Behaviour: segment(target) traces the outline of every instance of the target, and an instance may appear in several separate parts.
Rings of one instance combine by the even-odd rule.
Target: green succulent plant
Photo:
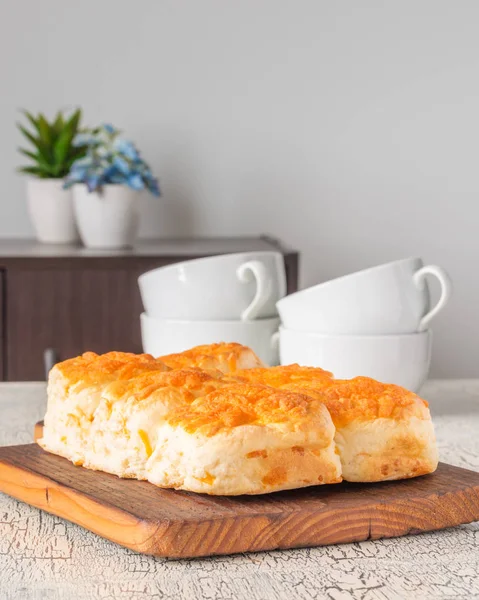
[[[34,129],[30,131],[21,124],[17,123],[18,128],[34,148],[31,149],[18,148],[19,152],[33,161],[31,165],[19,167],[18,171],[41,178],[55,178],[62,179],[67,175],[73,163],[78,159],[84,156],[86,152],[86,146],[73,145],[73,140],[80,129],[81,112],[80,108],[67,118],[60,110],[54,120],[50,122],[41,113],[36,117],[27,111],[22,111]]]

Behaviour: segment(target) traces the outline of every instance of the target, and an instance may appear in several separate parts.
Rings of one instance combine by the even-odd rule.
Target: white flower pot
[[[119,248],[131,246],[136,236],[138,225],[138,211],[139,193],[125,186],[111,184],[103,186],[102,193],[94,192],[89,193],[85,184],[73,185],[74,208],[80,235],[85,246],[93,248]]]
[[[72,191],[63,189],[63,179],[28,179],[27,184],[27,198],[29,214],[38,240],[44,243],[70,243],[77,242],[79,238],[74,215]]]

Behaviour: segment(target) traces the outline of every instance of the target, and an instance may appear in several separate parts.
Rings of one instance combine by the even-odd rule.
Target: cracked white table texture
[[[140,555],[109,542],[73,524],[0,494],[0,600],[98,600],[164,599],[213,600],[294,600],[298,599],[373,600],[479,598],[479,522],[437,532],[400,538],[307,549],[268,552],[202,559],[173,561]],[[429,400],[434,419],[442,461],[479,471],[479,380],[428,382],[420,395]],[[0,384],[0,445],[31,443],[34,423],[43,417],[46,401],[44,384],[35,383]]]

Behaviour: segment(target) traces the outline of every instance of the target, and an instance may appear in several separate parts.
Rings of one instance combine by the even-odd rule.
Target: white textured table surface
[[[182,561],[171,561],[138,555],[105,540],[79,527],[0,494],[0,599],[71,600],[96,599],[281,600],[326,599],[337,600],[356,599],[369,600],[479,598],[479,522],[444,531],[401,538],[326,547]],[[479,381],[443,381],[428,383],[420,394],[431,402],[442,461],[479,471]],[[0,384],[0,446],[32,442],[33,424],[43,417],[45,406],[44,384]]]

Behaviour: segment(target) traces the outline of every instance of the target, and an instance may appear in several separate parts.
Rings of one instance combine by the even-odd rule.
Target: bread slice
[[[235,372],[235,380],[264,383],[279,389],[285,389],[304,394],[325,404],[329,411],[336,429],[335,440],[341,459],[343,479],[353,482],[369,482],[409,478],[433,472],[437,468],[438,456],[433,425],[427,403],[415,394],[395,385],[381,383],[367,377],[358,377],[351,380],[334,380],[329,373],[320,369],[291,365],[262,369]]]
[[[261,494],[276,491],[341,481],[341,467],[334,441],[334,426],[327,410],[321,402],[301,394],[260,385],[238,384],[222,387],[187,404],[177,404],[169,413],[157,433],[156,447],[147,464],[147,479],[158,486],[218,495]]]
[[[259,359],[253,351],[249,348],[237,343],[219,343],[217,344],[201,345],[181,353],[163,356],[158,359],[165,364],[174,369],[196,367],[206,370],[218,370],[224,373],[232,373],[240,369],[248,369],[256,367],[265,367],[264,363]]]

